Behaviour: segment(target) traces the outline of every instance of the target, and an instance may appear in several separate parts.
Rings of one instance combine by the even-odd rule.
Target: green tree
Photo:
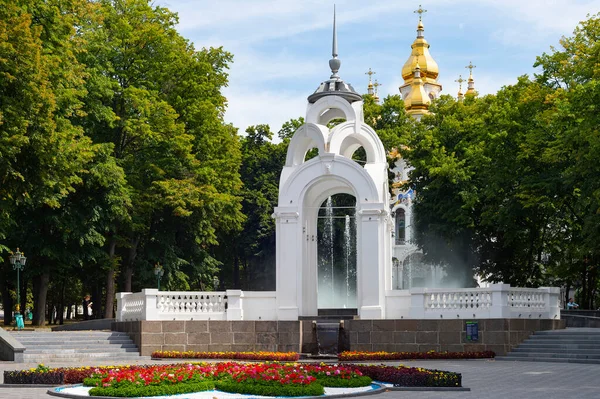
[[[136,268],[146,267],[160,261],[167,267],[166,285],[190,286],[189,275],[202,274],[202,267],[212,268],[218,263],[210,254],[210,247],[217,245],[218,232],[239,228],[242,218],[240,200],[237,196],[241,185],[238,172],[240,159],[239,144],[234,128],[223,123],[225,100],[220,91],[227,81],[226,68],[232,57],[221,49],[205,49],[198,51],[175,31],[177,16],[165,8],[152,6],[145,0],[100,1],[103,16],[102,29],[94,29],[87,34],[88,46],[80,60],[88,66],[86,116],[79,121],[95,142],[114,144],[114,156],[125,171],[132,200],[130,222],[114,224],[107,236],[107,251],[110,260],[107,271],[105,317],[112,317],[115,276],[120,265],[120,258],[124,260],[124,290],[132,290],[132,276]]]

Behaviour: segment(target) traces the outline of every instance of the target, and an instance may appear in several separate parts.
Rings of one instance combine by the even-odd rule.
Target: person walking
[[[91,320],[92,316],[92,306],[93,302],[91,302],[91,298],[89,294],[86,294],[82,302],[84,320]]]

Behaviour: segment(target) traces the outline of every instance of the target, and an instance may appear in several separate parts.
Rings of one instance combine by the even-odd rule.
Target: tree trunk
[[[64,279],[61,284],[61,292],[60,296],[59,305],[57,308],[57,315],[59,324],[62,325],[64,324],[64,311],[65,309],[64,302],[65,286]]]
[[[116,239],[113,237],[111,237],[109,243],[109,247],[108,249],[110,265],[108,272],[107,271],[106,290],[105,305],[104,318],[109,319],[114,318],[113,306],[114,308],[115,290],[115,271],[116,267],[114,262],[116,245]]]
[[[239,258],[236,252],[234,255],[233,276],[233,285],[234,289],[239,289],[240,287],[240,267]]]
[[[10,326],[13,320],[12,314],[13,302],[9,290],[8,286],[6,283],[2,285],[2,302],[4,310],[4,326]]]
[[[46,271],[40,275],[33,277],[34,297],[34,308],[32,325],[37,326],[44,326],[46,321],[46,304],[50,273]]]
[[[137,248],[140,241],[140,235],[131,241],[131,245],[128,252],[128,257],[126,267],[124,273],[124,292],[132,292],[132,277],[134,268],[134,264],[137,254]]]
[[[20,314],[25,315],[27,300],[27,281],[25,277],[25,273],[22,273],[20,277],[20,282],[21,286],[19,287],[20,291]]]

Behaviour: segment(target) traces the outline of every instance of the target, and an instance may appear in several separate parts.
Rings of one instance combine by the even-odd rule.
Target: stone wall
[[[502,319],[474,319],[468,321],[478,321],[478,342],[468,342],[465,328],[467,320],[419,320],[403,319],[401,320],[354,320],[346,321],[343,333],[341,346],[353,351],[426,352],[431,350],[459,352],[468,351],[493,351],[498,355],[503,355],[521,343],[535,331],[559,329],[565,328],[564,320]]]
[[[115,331],[127,332],[139,349],[142,356],[149,356],[153,352],[158,350],[169,351],[264,351],[298,352],[300,345],[300,332],[301,322],[297,321],[230,321],[211,320],[207,321],[144,321],[114,322],[111,329]]]
[[[368,351],[407,351],[424,352],[432,350],[439,351],[493,351],[498,355],[503,355],[519,344],[535,331],[559,329],[565,328],[565,320],[497,319],[469,320],[479,322],[479,341],[470,343],[466,339],[465,320],[403,320],[346,320],[340,332],[340,341],[339,350]],[[316,332],[311,321],[210,321],[145,321],[115,322],[112,326],[112,330],[127,332],[136,344],[143,356],[149,356],[155,350],[195,351],[290,351],[308,353],[317,353]]]

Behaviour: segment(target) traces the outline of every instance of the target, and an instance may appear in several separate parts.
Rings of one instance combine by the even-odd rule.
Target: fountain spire
[[[334,3],[333,26],[332,52],[332,59],[329,60],[329,65],[331,69],[332,73],[330,79],[340,80],[339,75],[337,74],[341,65],[341,61],[338,58],[337,41],[336,18],[336,14],[335,5]]]
[[[361,101],[362,99],[361,95],[357,93],[351,85],[343,81],[338,74],[341,65],[341,61],[338,57],[337,34],[336,17],[336,9],[334,4],[332,47],[332,57],[329,61],[329,66],[331,70],[331,77],[326,81],[322,82],[315,92],[308,97],[309,103],[315,103],[320,98],[329,95],[338,95],[351,103],[357,101]]]

